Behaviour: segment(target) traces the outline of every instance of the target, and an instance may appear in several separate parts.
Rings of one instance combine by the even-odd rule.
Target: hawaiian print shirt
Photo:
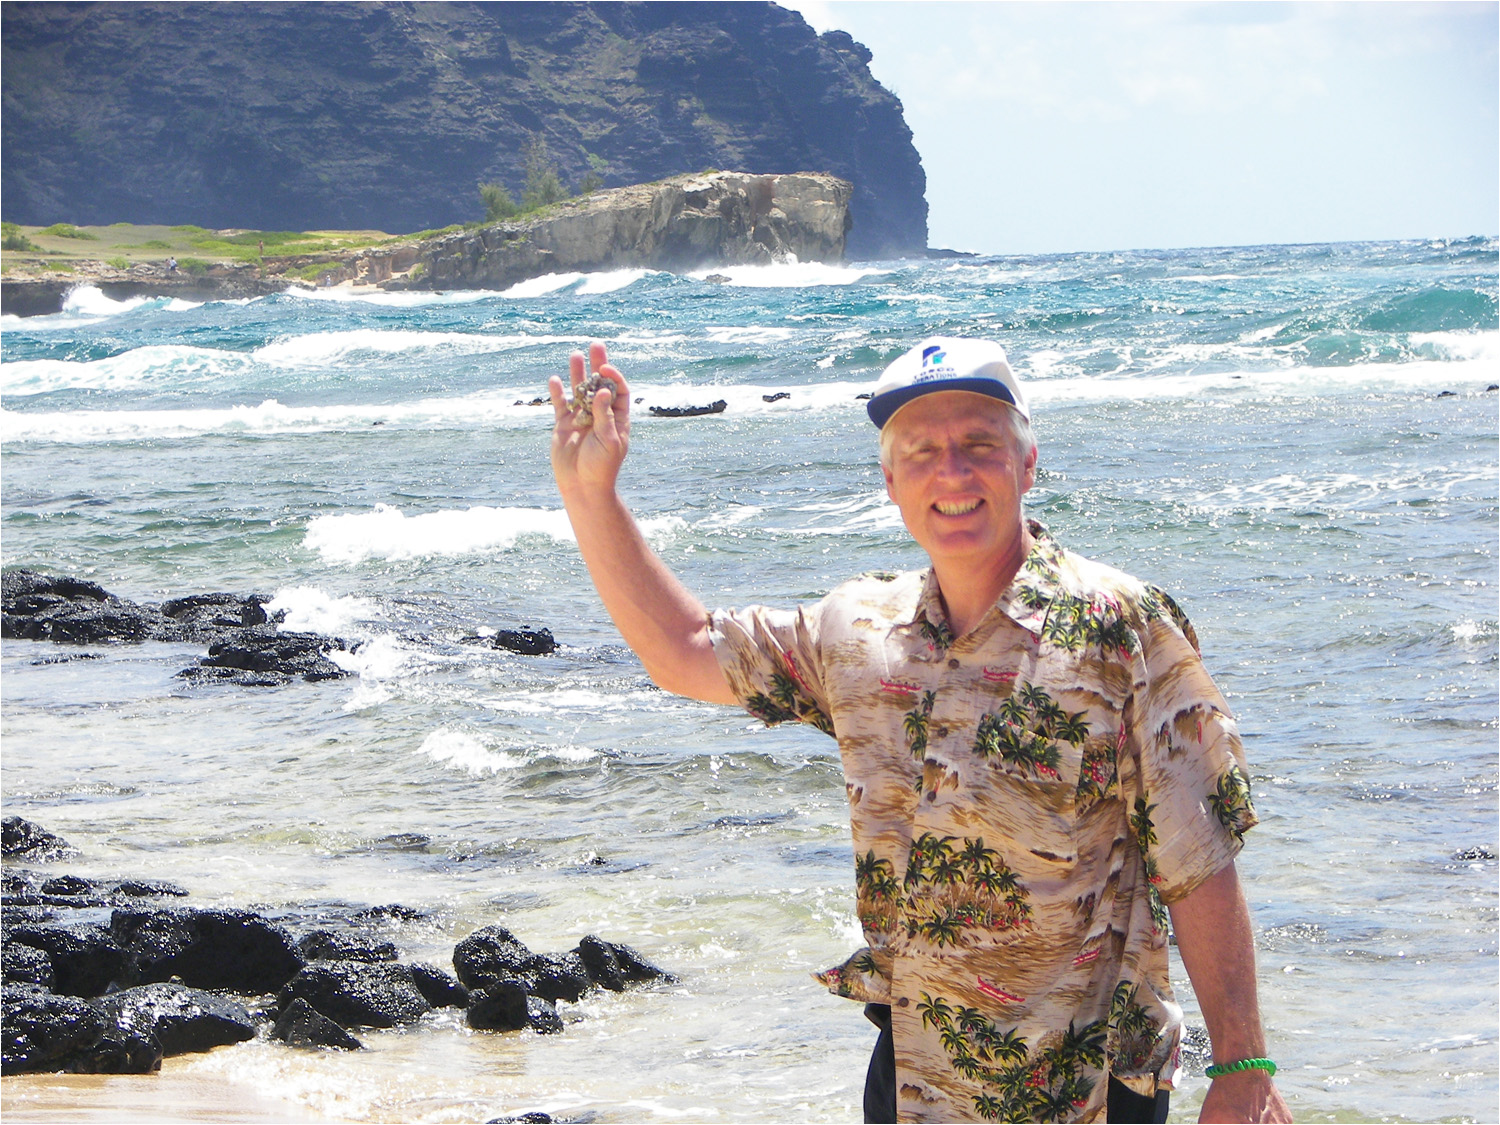
[[[900,1121],[1103,1121],[1108,1074],[1148,1096],[1177,1076],[1181,1017],[1168,978],[1166,907],[1231,862],[1255,819],[1237,725],[1200,660],[1192,626],[1165,592],[1064,550],[1034,522],[1035,544],[1015,580],[970,634],[952,636],[932,571],[861,577],[795,612],[755,607],[710,615],[716,653],[728,681],[747,709],[768,724],[798,719],[838,740],[851,813],[858,912],[867,946],[817,977],[839,996],[891,1005]]]

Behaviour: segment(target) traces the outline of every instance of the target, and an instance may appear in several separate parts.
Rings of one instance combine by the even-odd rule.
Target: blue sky
[[[1500,234],[1499,6],[1495,3],[1166,3],[1005,3],[975,0],[806,0],[786,3],[821,32],[837,26],[871,49],[874,76],[901,98],[927,173],[931,245],[994,253],[1177,247]]]

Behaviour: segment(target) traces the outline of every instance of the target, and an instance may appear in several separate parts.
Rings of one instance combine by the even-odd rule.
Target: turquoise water
[[[401,902],[430,912],[391,935],[408,955],[440,962],[470,929],[502,920],[537,949],[565,949],[587,931],[631,943],[681,975],[676,988],[586,1000],[563,1037],[470,1035],[449,1015],[407,1032],[372,1033],[366,1055],[312,1059],[255,1042],[168,1064],[161,1105],[199,1079],[256,1087],[332,1120],[472,1120],[537,1108],[613,1120],[854,1120],[872,1032],[854,1005],[823,995],[807,976],[858,945],[842,784],[833,743],[810,729],[764,730],[742,713],[670,698],[652,687],[599,608],[558,504],[546,457],[551,410],[526,405],[584,341],[603,339],[646,407],[728,401],[725,414],[701,419],[639,418],[622,487],[665,559],[709,605],[796,604],[859,571],[922,565],[879,481],[873,432],[856,397],[888,361],[925,333],[989,335],[1004,342],[1032,397],[1042,469],[1029,506],[1066,545],[1162,584],[1182,601],[1244,729],[1262,821],[1241,860],[1259,933],[1263,1007],[1283,1090],[1299,1120],[1493,1120],[1496,1116],[1497,393],[1500,371],[1495,239],[732,269],[730,284],[642,271],[542,279],[503,293],[285,295],[243,302],[114,301],[81,289],[61,315],[0,324],[3,564],[80,574],[137,601],[217,589],[274,594],[294,624],[361,640],[350,680],[269,691],[188,687],[172,676],[197,653],[181,646],[101,647],[101,660],[37,665],[53,647],[7,640],[3,648],[4,805],[79,844],[78,872],[172,878],[207,901],[304,912],[339,903]],[[564,647],[531,659],[461,642],[465,633],[520,624],[549,626]],[[6,1080],[7,1114],[43,1094],[41,1080]],[[1175,1100],[1174,1119],[1193,1119],[1203,1080],[1194,1076]],[[106,1094],[79,1088],[74,1106],[106,1105]]]

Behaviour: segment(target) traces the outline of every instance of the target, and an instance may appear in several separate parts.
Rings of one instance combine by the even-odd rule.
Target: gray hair
[[[1036,444],[1030,423],[1020,412],[1007,404],[1007,408],[1003,412],[1012,436],[1018,449],[1024,453],[1034,447]],[[891,462],[891,448],[894,437],[895,429],[892,423],[896,420],[894,415],[887,424],[879,432],[879,459],[882,466],[889,469]]]

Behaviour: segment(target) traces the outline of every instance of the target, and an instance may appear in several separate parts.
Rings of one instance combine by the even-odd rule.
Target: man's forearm
[[[638,654],[654,682],[665,690],[704,701],[731,704],[737,702],[719,670],[709,637],[707,609],[686,589],[648,545],[632,515],[614,490],[572,490],[562,494],[585,564],[607,610],[628,645]]]
[[[1215,1065],[1266,1057],[1266,1045],[1259,1012],[1253,934],[1249,911],[1232,861],[1185,897],[1168,906],[1179,953],[1190,978],[1210,1036]],[[1285,1104],[1266,1070],[1237,1071],[1214,1080],[1205,1101],[1200,1121],[1290,1122]]]

